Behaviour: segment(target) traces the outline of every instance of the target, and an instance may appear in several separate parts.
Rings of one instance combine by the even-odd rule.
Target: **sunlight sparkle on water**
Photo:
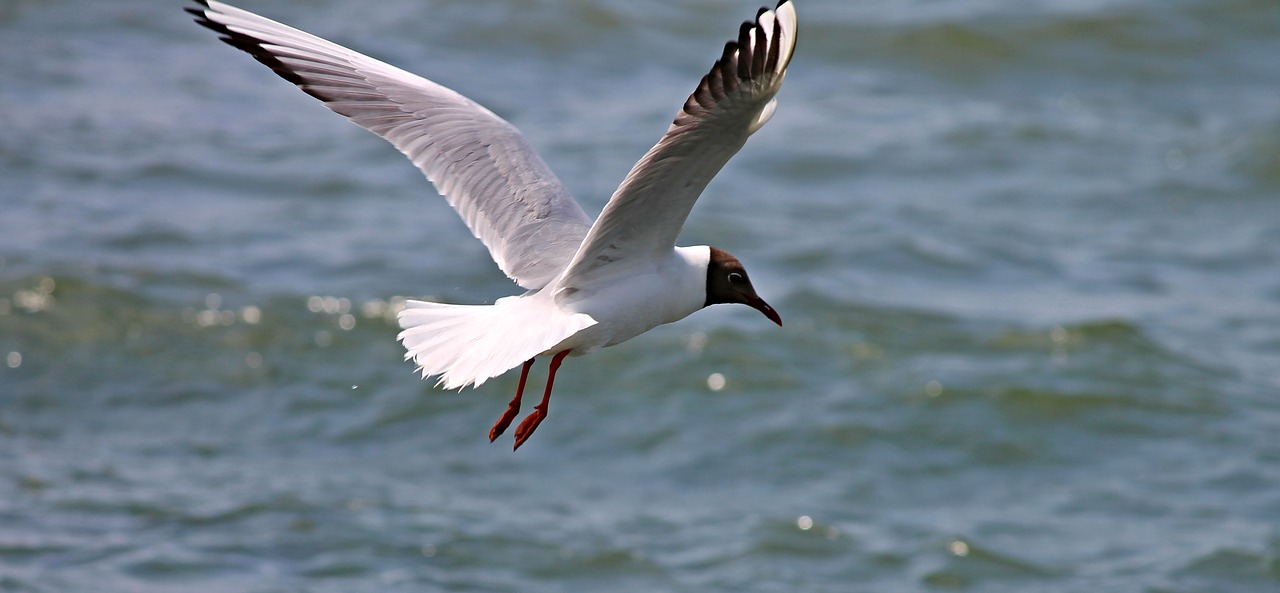
[[[693,354],[699,354],[704,350],[708,340],[707,333],[699,331],[691,333],[687,339],[686,349]]]
[[[386,300],[380,299],[376,299],[365,302],[360,308],[361,314],[367,318],[381,318],[392,322],[396,321],[397,314],[405,308],[406,297],[396,296]]]
[[[55,280],[49,277],[42,277],[38,282],[35,290],[20,290],[15,293],[13,299],[14,305],[30,313],[34,313],[50,309],[54,303],[52,294],[56,286]]]
[[[351,308],[351,303],[350,299],[330,296],[312,296],[307,299],[307,309],[313,313],[344,314],[349,312]]]

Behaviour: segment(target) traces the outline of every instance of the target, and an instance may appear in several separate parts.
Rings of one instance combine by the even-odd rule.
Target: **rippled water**
[[[1255,592],[1280,590],[1280,6],[1271,0],[798,1],[802,36],[777,115],[712,185],[685,228],[684,243],[713,243],[739,255],[788,324],[780,330],[746,308],[716,308],[562,367],[549,419],[519,453],[484,437],[515,386],[510,375],[463,393],[434,391],[403,363],[389,312],[404,295],[482,303],[515,292],[450,210],[399,155],[192,24],[175,3],[9,0],[0,5],[0,564],[0,591],[1038,591]],[[519,125],[592,213],[649,146],[754,3],[598,1],[288,1],[245,5],[456,87]]]

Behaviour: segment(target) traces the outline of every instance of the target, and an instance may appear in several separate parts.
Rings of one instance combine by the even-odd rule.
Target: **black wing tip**
[[[248,54],[256,60],[269,68],[283,79],[297,86],[304,92],[322,101],[328,102],[332,98],[317,92],[306,83],[305,79],[262,45],[263,41],[253,36],[233,31],[224,24],[212,20],[209,15],[209,5],[203,0],[191,0],[207,7],[203,9],[190,7],[184,9],[194,15],[196,23],[217,33],[221,41]]]
[[[232,34],[225,26],[210,19],[209,14],[210,6],[203,0],[191,0],[204,8],[188,6],[184,7],[184,11],[194,16],[194,22],[218,33],[222,36]]]
[[[738,44],[737,40],[728,40],[725,44],[720,61],[728,61],[733,57],[738,48]]]
[[[766,29],[761,19],[771,10],[762,6],[757,12],[754,20],[745,20],[740,25],[737,38],[726,41],[721,55],[688,98],[683,109],[678,115],[675,122],[678,127],[698,110],[711,108],[715,102],[745,82],[755,80],[777,70],[781,56],[782,22],[774,17],[771,31]],[[793,0],[780,0],[776,5],[779,9]]]

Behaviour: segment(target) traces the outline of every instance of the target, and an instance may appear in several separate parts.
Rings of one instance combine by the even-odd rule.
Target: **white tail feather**
[[[450,389],[481,385],[485,380],[499,375],[546,351],[562,341],[597,322],[586,314],[562,312],[546,298],[520,296],[501,299],[493,305],[458,305],[409,300],[397,317],[403,331],[397,336],[407,350],[405,358],[416,363],[424,378],[439,375],[438,384]]]

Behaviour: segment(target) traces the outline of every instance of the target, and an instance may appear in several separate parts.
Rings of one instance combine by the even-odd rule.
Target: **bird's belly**
[[[647,286],[640,290],[622,291],[594,300],[608,305],[593,306],[590,302],[584,303],[575,311],[589,314],[597,323],[578,332],[547,351],[551,353],[572,349],[572,355],[582,355],[604,347],[612,346],[624,342],[660,325],[680,320],[702,307],[702,302],[692,302],[697,299],[672,299],[669,291],[657,287]]]

